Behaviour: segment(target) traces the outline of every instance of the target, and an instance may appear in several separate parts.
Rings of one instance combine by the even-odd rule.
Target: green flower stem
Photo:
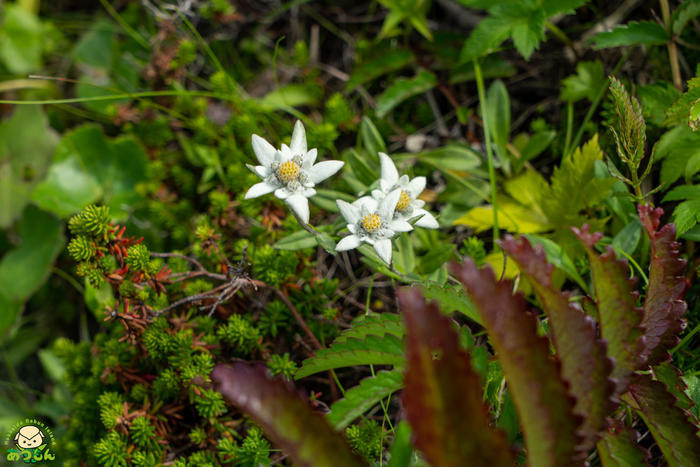
[[[100,2],[105,9],[108,13],[126,32],[131,38],[141,46],[147,50],[151,49],[149,42],[145,39],[123,19],[115,9],[111,6],[107,0],[100,0]]]
[[[573,102],[567,102],[567,113],[566,132],[564,148],[564,159],[568,158],[571,151],[571,141],[573,130]]]
[[[496,179],[489,129],[483,75],[478,59],[475,59],[474,65],[477,88],[482,117],[484,138],[487,154],[488,168],[491,192],[491,201],[493,213],[493,237],[494,241],[499,239],[497,198]]]
[[[678,54],[676,44],[672,38],[667,44],[674,86],[681,91],[683,90],[682,84],[682,80],[680,72]],[[664,26],[670,37],[674,36],[671,26],[671,14],[668,0],[659,0]]]
[[[554,24],[549,21],[545,21],[545,27],[556,37],[560,40],[566,45],[573,48],[573,43],[563,31],[558,27]]]

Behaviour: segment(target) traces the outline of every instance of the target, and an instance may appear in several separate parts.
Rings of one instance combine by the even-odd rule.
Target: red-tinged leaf
[[[636,430],[625,426],[618,422],[617,424],[610,428],[608,432],[597,444],[597,450],[603,467],[618,467],[641,466],[649,465],[650,453],[644,448],[638,444],[639,434]]]
[[[578,433],[582,422],[581,417],[574,414],[575,401],[568,393],[567,385],[560,375],[559,363],[550,355],[548,340],[537,335],[537,318],[527,310],[527,302],[521,293],[511,295],[512,281],[497,281],[490,267],[479,270],[471,260],[466,260],[463,265],[452,263],[451,270],[464,284],[469,297],[479,313],[498,357],[521,421],[530,465],[544,466],[565,465],[580,465],[586,452],[578,448],[583,439]]]
[[[697,419],[688,411],[677,405],[677,399],[662,382],[653,380],[649,374],[636,375],[629,385],[629,392],[624,398],[632,407],[636,409],[649,429],[665,458],[669,466],[700,466],[700,439],[697,434],[699,428]]]
[[[687,394],[688,388],[682,377],[681,371],[669,362],[665,362],[652,368],[652,373],[655,379],[664,383],[669,391],[676,397],[678,406],[684,409],[689,410],[693,407],[694,403]]]
[[[450,320],[441,313],[434,302],[428,305],[418,289],[403,289],[398,293],[399,303],[406,324],[408,364],[404,378],[405,386],[402,397],[403,405],[414,433],[414,445],[423,452],[426,458],[433,467],[447,467],[469,465],[481,465],[509,467],[514,465],[514,459],[503,432],[490,427],[490,417],[487,409],[482,402],[482,391],[478,375],[472,370],[469,356],[460,348],[458,336],[450,324]]]
[[[675,241],[676,229],[674,224],[668,224],[659,229],[660,217],[663,213],[662,208],[652,209],[650,205],[639,205],[638,210],[640,218],[651,241],[651,257],[649,275],[649,282],[644,305],[644,318],[642,322],[646,343],[646,353],[649,353],[648,364],[652,365],[672,359],[668,351],[679,343],[678,334],[685,328],[686,322],[682,317],[688,307],[683,298],[688,284],[684,276],[686,261],[678,256],[679,243]]]
[[[294,389],[292,385],[282,379],[270,377],[264,367],[237,362],[230,365],[218,364],[211,373],[212,380],[223,396],[253,419],[263,430],[273,443],[283,449],[297,465],[303,466],[340,467],[353,467],[366,465],[352,451],[342,436],[334,432],[325,420],[319,414],[315,413]]]
[[[591,234],[587,224],[580,229],[571,228],[583,245],[588,255],[595,293],[602,338],[607,342],[608,356],[614,359],[612,377],[618,383],[617,394],[623,393],[631,374],[641,366],[641,354],[643,347],[642,329],[640,325],[643,317],[643,310],[637,306],[638,296],[635,279],[628,276],[627,262],[616,258],[613,248],[609,246],[603,255],[598,255],[593,247],[601,237],[600,233]]]
[[[596,325],[594,319],[585,315],[578,304],[569,301],[569,294],[561,291],[552,285],[551,277],[554,266],[548,262],[542,247],[533,248],[527,238],[523,237],[516,240],[509,234],[501,244],[505,251],[513,258],[521,272],[526,276],[540,300],[548,317],[552,333],[552,338],[561,366],[562,377],[569,383],[569,391],[576,399],[575,412],[585,419],[580,432],[585,437],[582,446],[587,450],[593,447],[606,425],[606,417],[614,410],[615,404],[612,399],[616,384],[609,379],[614,363],[606,356],[606,344],[596,336]]]

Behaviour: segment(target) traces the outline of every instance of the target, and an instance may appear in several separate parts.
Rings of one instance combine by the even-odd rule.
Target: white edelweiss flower
[[[400,196],[395,208],[394,219],[407,221],[419,217],[415,224],[415,226],[432,229],[437,229],[439,225],[435,218],[431,213],[424,209],[425,202],[417,198],[425,188],[426,182],[426,178],[421,176],[411,179],[406,175],[399,176],[397,169],[391,158],[387,154],[379,152],[381,167],[381,177],[379,182],[380,188],[372,191],[372,197],[379,200],[396,189],[401,188]]]
[[[288,205],[305,224],[309,222],[309,211],[308,198],[316,194],[314,186],[339,171],[345,162],[332,160],[324,161],[314,164],[317,156],[317,149],[307,150],[307,145],[305,129],[301,121],[297,121],[294,128],[290,145],[282,144],[281,148],[277,150],[263,138],[257,135],[252,135],[252,146],[260,165],[256,166],[245,164],[248,168],[260,177],[263,181],[252,186],[245,195],[245,199],[258,197],[273,192],[276,197],[285,201]]]
[[[391,264],[392,248],[391,240],[397,232],[409,232],[413,227],[405,220],[394,218],[394,211],[401,195],[401,190],[397,189],[379,201],[371,197],[364,197],[351,204],[341,200],[336,201],[340,212],[348,223],[347,228],[351,234],[340,240],[336,247],[336,251],[345,251],[359,247],[363,242],[372,245],[378,254],[387,264]]]

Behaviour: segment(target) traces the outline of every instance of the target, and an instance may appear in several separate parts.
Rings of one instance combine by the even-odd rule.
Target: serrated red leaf
[[[675,397],[662,382],[653,380],[651,376],[646,374],[637,374],[630,383],[629,391],[624,398],[639,413],[654,437],[669,466],[689,467],[700,466],[700,438],[697,434],[699,428],[697,419],[688,411],[679,406]]]
[[[679,343],[678,335],[684,328],[686,323],[683,317],[688,305],[682,300],[687,287],[687,281],[683,275],[687,262],[679,257],[679,243],[675,241],[676,229],[674,224],[667,224],[657,231],[663,211],[661,208],[652,209],[650,205],[638,205],[638,211],[640,218],[651,241],[651,256],[648,286],[644,306],[643,324],[646,348],[645,354],[649,366],[672,359],[668,351]]]
[[[465,286],[468,296],[479,312],[501,365],[522,425],[530,465],[581,465],[586,453],[579,447],[583,438],[578,434],[583,419],[574,413],[575,399],[569,395],[567,385],[561,376],[559,363],[550,354],[548,340],[537,335],[537,318],[528,311],[526,299],[519,293],[512,295],[512,281],[497,281],[491,268],[478,269],[469,258],[461,265],[453,263],[450,269]]]
[[[571,228],[584,246],[589,260],[597,304],[601,336],[607,343],[607,355],[615,360],[612,377],[617,383],[617,394],[624,392],[628,381],[633,372],[642,366],[642,352],[644,348],[643,330],[640,326],[643,318],[643,309],[637,306],[638,296],[636,289],[636,279],[629,277],[627,262],[616,258],[613,248],[608,246],[604,254],[598,255],[593,248],[602,235],[598,233],[591,234],[587,224],[580,229]]]
[[[503,432],[490,427],[490,417],[487,409],[482,402],[482,391],[478,375],[472,370],[469,355],[460,347],[458,337],[447,318],[442,314],[434,302],[428,305],[418,289],[404,289],[398,292],[399,305],[407,328],[406,347],[408,365],[404,377],[405,386],[402,397],[403,405],[414,433],[414,445],[423,452],[432,467],[448,467],[468,465],[500,466],[507,467],[514,465],[514,459]]]
[[[274,378],[269,375],[264,366],[238,362],[228,365],[218,364],[211,373],[211,379],[223,396],[253,419],[263,430],[273,443],[283,449],[293,460],[296,465],[312,467],[356,467],[366,465],[352,451],[342,436],[334,432],[325,419],[313,411],[289,383],[278,377]]]
[[[554,287],[551,280],[553,265],[548,263],[542,247],[533,248],[530,242],[524,236],[517,240],[509,235],[500,244],[517,264],[520,270],[528,279],[538,297],[549,320],[554,345],[561,364],[562,377],[569,383],[569,391],[576,399],[575,412],[585,419],[580,432],[585,437],[582,446],[587,450],[592,448],[599,437],[599,433],[605,429],[607,417],[614,409],[616,404],[612,399],[616,384],[610,379],[613,363],[607,356],[605,343],[596,336],[596,323],[590,316],[586,316],[577,304],[569,301],[569,294]]]

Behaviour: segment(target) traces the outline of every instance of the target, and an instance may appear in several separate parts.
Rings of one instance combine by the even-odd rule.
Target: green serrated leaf
[[[650,465],[649,461],[651,457],[650,453],[643,447],[639,443],[639,433],[635,430],[621,425],[617,425],[610,429],[597,444],[597,450],[601,461],[604,467],[626,467]]]
[[[594,43],[594,49],[599,50],[605,48],[643,44],[644,45],[658,45],[665,44],[670,39],[665,29],[660,24],[649,21],[643,21],[639,22],[633,22],[623,25],[619,25],[611,31],[603,32],[596,35],[592,40]]]
[[[641,354],[643,347],[641,323],[643,316],[643,310],[637,306],[636,291],[636,279],[629,278],[626,260],[618,260],[610,245],[604,255],[599,255],[594,251],[594,246],[600,238],[601,234],[591,234],[586,224],[581,230],[574,228],[572,229],[585,249],[589,260],[598,310],[601,337],[608,342],[607,355],[616,361],[612,376],[618,382],[617,393],[623,393],[629,376],[642,364]]]
[[[472,370],[469,355],[460,347],[458,337],[449,319],[440,313],[435,303],[427,305],[418,289],[403,289],[398,294],[399,303],[407,328],[407,355],[408,363],[404,379],[405,385],[402,396],[403,406],[414,433],[414,445],[423,452],[431,466],[442,467],[469,465],[512,466],[514,461],[503,432],[490,427],[490,416],[482,401],[482,394],[479,376]]]
[[[431,300],[435,300],[443,313],[448,314],[457,311],[463,314],[478,324],[483,325],[480,316],[469,299],[464,292],[462,288],[449,285],[442,286],[437,284],[429,283],[421,285],[421,289],[425,297]]]
[[[585,98],[592,102],[594,101],[601,88],[607,84],[607,79],[604,72],[602,63],[598,60],[593,62],[585,61],[580,61],[576,67],[576,74],[568,77],[562,80],[563,88],[561,92],[561,99],[570,102],[575,102]]]
[[[528,305],[522,294],[512,294],[513,286],[511,281],[496,281],[493,271],[489,267],[479,270],[470,259],[461,265],[453,264],[451,270],[464,285],[468,296],[478,310],[500,363],[523,428],[529,463],[533,465],[575,465],[586,453],[576,450],[582,439],[577,433],[581,423],[574,414],[574,401],[569,395],[567,384],[561,377],[559,367],[550,357],[549,342],[538,335],[537,317],[527,311]]]
[[[437,85],[437,79],[434,74],[426,70],[420,70],[418,74],[414,77],[409,79],[403,78],[399,78],[382,93],[377,99],[376,115],[380,118],[385,117],[391,110],[404,101],[409,98],[427,91],[431,89]]]
[[[636,375],[624,399],[638,412],[654,437],[669,466],[674,467],[699,466],[700,462],[697,455],[700,450],[700,439],[697,434],[698,420],[688,411],[678,406],[676,399],[666,388],[664,384],[658,381],[654,381],[649,375]]]
[[[350,389],[346,390],[344,397],[333,404],[330,411],[326,416],[328,421],[336,431],[342,430],[349,425],[352,421],[371,408],[384,398],[400,390],[403,386],[403,380],[401,372],[397,370],[377,372],[376,376],[363,379],[358,385]]]
[[[323,371],[350,366],[376,364],[400,366],[404,364],[403,346],[401,340],[392,334],[386,334],[382,336],[367,335],[362,339],[349,338],[340,342],[334,342],[329,348],[320,350],[313,356],[303,361],[302,366],[295,375],[295,380]]]
[[[227,399],[246,413],[262,428],[267,436],[291,458],[295,465],[310,467],[357,467],[365,465],[351,450],[344,438],[333,431],[326,421],[312,410],[306,402],[295,392],[290,389],[281,378],[271,378],[262,366],[253,366],[246,363],[234,363],[230,365],[217,365],[210,376],[217,388]]]
[[[462,62],[472,61],[493,52],[503,41],[509,37],[513,27],[518,22],[515,18],[492,16],[488,16],[480,22],[470,35],[463,47],[460,56]]]
[[[696,0],[686,0],[673,12],[672,19],[672,28],[674,35],[679,36],[681,35],[688,22],[700,16],[700,1]]]
[[[300,230],[284,237],[273,245],[273,248],[283,250],[292,250],[292,251],[315,247],[317,244],[317,240],[313,234],[305,230]]]
[[[511,32],[511,36],[515,47],[525,60],[529,60],[534,51],[545,38],[544,32],[546,19],[544,10],[537,9],[531,12],[525,24],[519,24],[514,26]]]

